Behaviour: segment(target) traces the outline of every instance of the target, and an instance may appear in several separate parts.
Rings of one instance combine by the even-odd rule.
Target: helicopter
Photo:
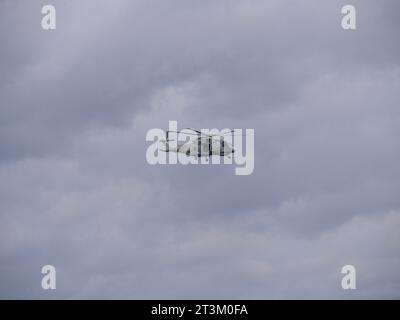
[[[208,161],[208,158],[213,155],[217,155],[222,157],[226,156],[230,159],[235,150],[232,145],[224,140],[224,136],[234,134],[234,130],[230,130],[222,134],[208,134],[196,129],[190,128],[186,128],[182,130],[188,130],[192,132],[174,131],[170,130],[166,131],[166,139],[160,141],[166,149],[159,149],[164,152],[171,152],[182,153],[188,156],[194,156],[196,160],[201,157],[206,157],[206,161]],[[196,136],[194,140],[187,142],[179,144],[177,142],[176,146],[170,146],[170,141],[174,141],[174,139],[169,139],[171,131],[173,133],[189,135]]]

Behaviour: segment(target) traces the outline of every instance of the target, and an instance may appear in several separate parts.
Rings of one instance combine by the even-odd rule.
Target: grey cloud
[[[352,1],[357,8],[358,30],[346,32],[340,28],[340,8],[349,1],[292,3],[288,1],[168,1],[114,1],[53,1],[57,9],[58,26],[54,33],[40,30],[40,9],[44,1],[2,1],[0,11],[2,47],[0,62],[3,77],[0,82],[0,298],[395,298],[399,298],[399,196],[400,178],[398,169],[400,116],[398,106],[400,88],[397,1]],[[178,120],[179,128],[255,128],[255,172],[249,176],[235,176],[233,166],[149,166],[145,160],[147,130],[157,127],[167,128],[169,120]],[[358,291],[346,292],[340,288],[340,269],[345,263],[357,266]],[[40,268],[46,263],[57,267],[57,291],[42,291]]]

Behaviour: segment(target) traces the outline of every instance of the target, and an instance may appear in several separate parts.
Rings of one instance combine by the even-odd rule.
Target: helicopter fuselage
[[[170,152],[174,152],[183,153],[188,156],[203,157],[208,157],[214,155],[225,156],[234,153],[234,149],[231,144],[222,140],[218,140],[205,138],[198,138],[197,140],[189,142],[179,145],[175,147],[168,146],[165,151]]]

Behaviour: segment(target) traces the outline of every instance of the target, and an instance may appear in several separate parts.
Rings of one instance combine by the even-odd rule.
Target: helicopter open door
[[[191,143],[188,151],[189,151],[189,155],[191,156],[195,156],[196,158],[202,155],[200,153],[199,150],[201,150],[201,144],[199,149],[199,145],[196,143]],[[188,153],[186,153],[187,154],[188,156]]]

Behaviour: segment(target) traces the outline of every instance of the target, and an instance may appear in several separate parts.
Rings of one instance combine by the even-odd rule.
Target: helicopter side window
[[[220,155],[224,156],[222,155],[224,155],[225,144],[223,139],[222,138],[219,142],[219,147]]]

